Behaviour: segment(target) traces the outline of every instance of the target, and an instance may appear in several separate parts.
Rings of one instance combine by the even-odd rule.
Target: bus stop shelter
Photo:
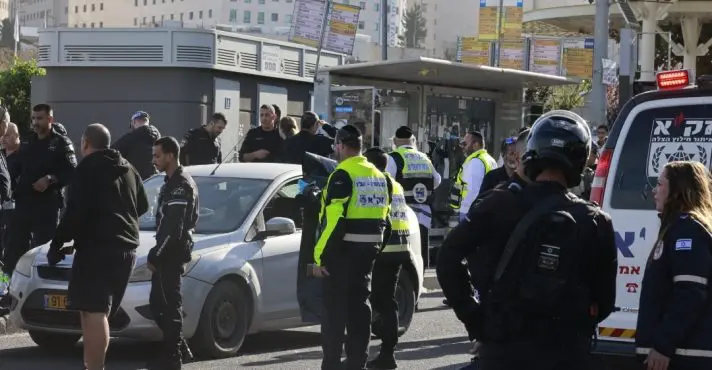
[[[574,84],[579,82],[564,77],[518,70],[478,65],[472,65],[424,57],[406,59],[352,64],[326,68],[318,72],[315,85],[313,109],[331,123],[339,117],[338,105],[344,105],[345,97],[337,92],[352,87],[371,87],[377,89],[374,110],[386,110],[392,96],[399,96],[399,105],[407,107],[407,120],[402,114],[395,119],[390,119],[384,114],[379,136],[384,138],[374,145],[389,146],[389,139],[397,127],[406,124],[416,132],[421,143],[442,136],[443,131],[450,132],[453,122],[459,123],[459,137],[468,130],[475,129],[482,131],[492,144],[498,142],[523,125],[525,113],[523,96],[524,88]],[[443,122],[443,107],[450,111],[448,122]],[[489,102],[489,107],[474,102]],[[484,110],[491,111],[489,116],[483,114]]]

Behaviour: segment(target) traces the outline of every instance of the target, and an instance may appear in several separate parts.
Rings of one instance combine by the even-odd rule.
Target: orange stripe
[[[630,339],[635,337],[636,330],[632,329],[625,329],[613,328],[599,327],[599,336],[609,337],[624,338]]]

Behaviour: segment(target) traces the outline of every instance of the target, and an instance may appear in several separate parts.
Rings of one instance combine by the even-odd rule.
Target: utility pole
[[[388,48],[388,33],[389,29],[388,14],[388,0],[381,0],[381,38],[382,60],[387,60]]]
[[[593,64],[592,86],[590,108],[590,118],[592,123],[596,125],[607,124],[606,113],[607,106],[606,91],[606,87],[603,83],[603,59],[607,58],[609,29],[609,13],[610,7],[609,0],[595,0],[595,18]]]
[[[497,17],[497,37],[496,46],[495,63],[495,67],[500,67],[501,51],[503,35],[503,27],[505,14],[504,9],[504,0],[499,0],[498,10]]]

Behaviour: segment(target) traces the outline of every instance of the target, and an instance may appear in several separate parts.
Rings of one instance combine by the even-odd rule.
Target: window
[[[157,17],[153,16],[151,18],[151,23],[154,24],[156,23],[156,18]]]
[[[143,5],[146,6],[147,4],[147,0],[143,0]]]
[[[99,27],[102,28],[103,28],[103,22],[99,22]]]
[[[229,22],[234,23],[232,22],[237,22],[237,10],[235,9],[230,9],[229,14]]]
[[[75,6],[75,13],[78,13],[79,11],[79,7],[77,6]]]
[[[292,22],[292,14],[287,14],[285,17],[286,23],[291,24]]]
[[[275,217],[283,217],[293,220],[297,228],[302,228],[302,219],[300,209],[296,199],[296,196],[299,192],[298,180],[292,180],[284,184],[281,188],[266,205],[262,212],[263,220],[259,221],[267,221]]]
[[[142,21],[142,25],[148,24],[147,23],[147,18],[145,17],[143,17]]]
[[[96,8],[95,4],[91,4],[91,10],[93,13],[96,9]]]
[[[375,22],[377,23],[374,23],[374,29],[375,31],[379,31],[380,27],[379,28],[379,23]]]
[[[203,11],[199,11],[199,15],[198,17],[199,19],[203,19]]]
[[[68,7],[65,7],[64,10],[65,15],[68,14]]]
[[[138,6],[138,0],[135,0],[135,6]]]
[[[184,13],[180,13],[180,21],[183,21],[184,19]]]
[[[294,1],[292,0],[286,0],[286,3],[291,3]]]
[[[359,6],[360,6],[361,9],[365,9],[366,7],[366,3],[365,1],[361,1]]]
[[[359,29],[361,30],[365,29],[365,22],[363,21],[359,21],[358,26]]]
[[[380,11],[380,5],[379,3],[375,3],[374,5],[374,9],[376,12]]]
[[[170,14],[170,19],[173,20],[174,20],[175,16],[174,18],[174,14]]]
[[[265,13],[263,12],[258,12],[257,23],[260,24],[264,24],[265,22]]]
[[[191,10],[191,12],[189,12],[189,20],[193,20],[194,18],[194,14]]]
[[[87,27],[87,24],[85,23],[83,23],[82,27],[85,28]]]
[[[104,9],[103,3],[100,3],[99,6],[100,11],[103,11]]]
[[[211,18],[213,17],[213,12],[211,8],[208,12],[208,17]]]
[[[279,18],[277,13],[272,13],[271,16],[271,21],[274,22],[278,22]]]
[[[95,28],[95,23],[93,22],[91,22],[90,26],[91,28]]]
[[[246,4],[248,4],[252,3],[252,0],[244,0],[245,5]]]
[[[251,11],[244,11],[243,16],[243,23],[247,23],[247,24],[251,23]]]
[[[261,4],[265,4],[265,0],[258,0],[258,3]]]
[[[698,161],[702,158],[708,158],[712,153],[712,146],[708,143],[712,136],[708,133],[712,119],[712,105],[679,105],[671,107],[652,107],[637,114],[633,119],[627,137],[617,138],[616,149],[622,151],[616,168],[611,168],[606,186],[613,187],[610,200],[612,209],[654,210],[653,190],[663,166],[671,159],[689,159]],[[686,117],[681,124],[676,124],[677,117]],[[625,122],[616,122],[618,126]]]
[[[165,19],[165,15],[161,15],[161,21],[162,23]]]
[[[156,5],[156,0],[153,0],[152,3],[154,5]]]
[[[137,26],[138,24],[138,18],[134,18],[134,26]]]
[[[193,177],[198,189],[200,207],[198,220],[194,233],[203,234],[213,234],[230,232],[241,226],[270,183],[268,180],[256,179],[228,178],[202,176]],[[149,211],[139,218],[139,229],[150,231],[155,230],[155,215],[158,195],[164,181],[159,175],[144,182],[144,188],[149,198]]]

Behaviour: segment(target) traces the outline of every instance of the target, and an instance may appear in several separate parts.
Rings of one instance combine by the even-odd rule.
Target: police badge
[[[653,254],[653,258],[654,260],[658,260],[661,256],[663,252],[664,244],[662,240],[660,240],[656,245]]]

